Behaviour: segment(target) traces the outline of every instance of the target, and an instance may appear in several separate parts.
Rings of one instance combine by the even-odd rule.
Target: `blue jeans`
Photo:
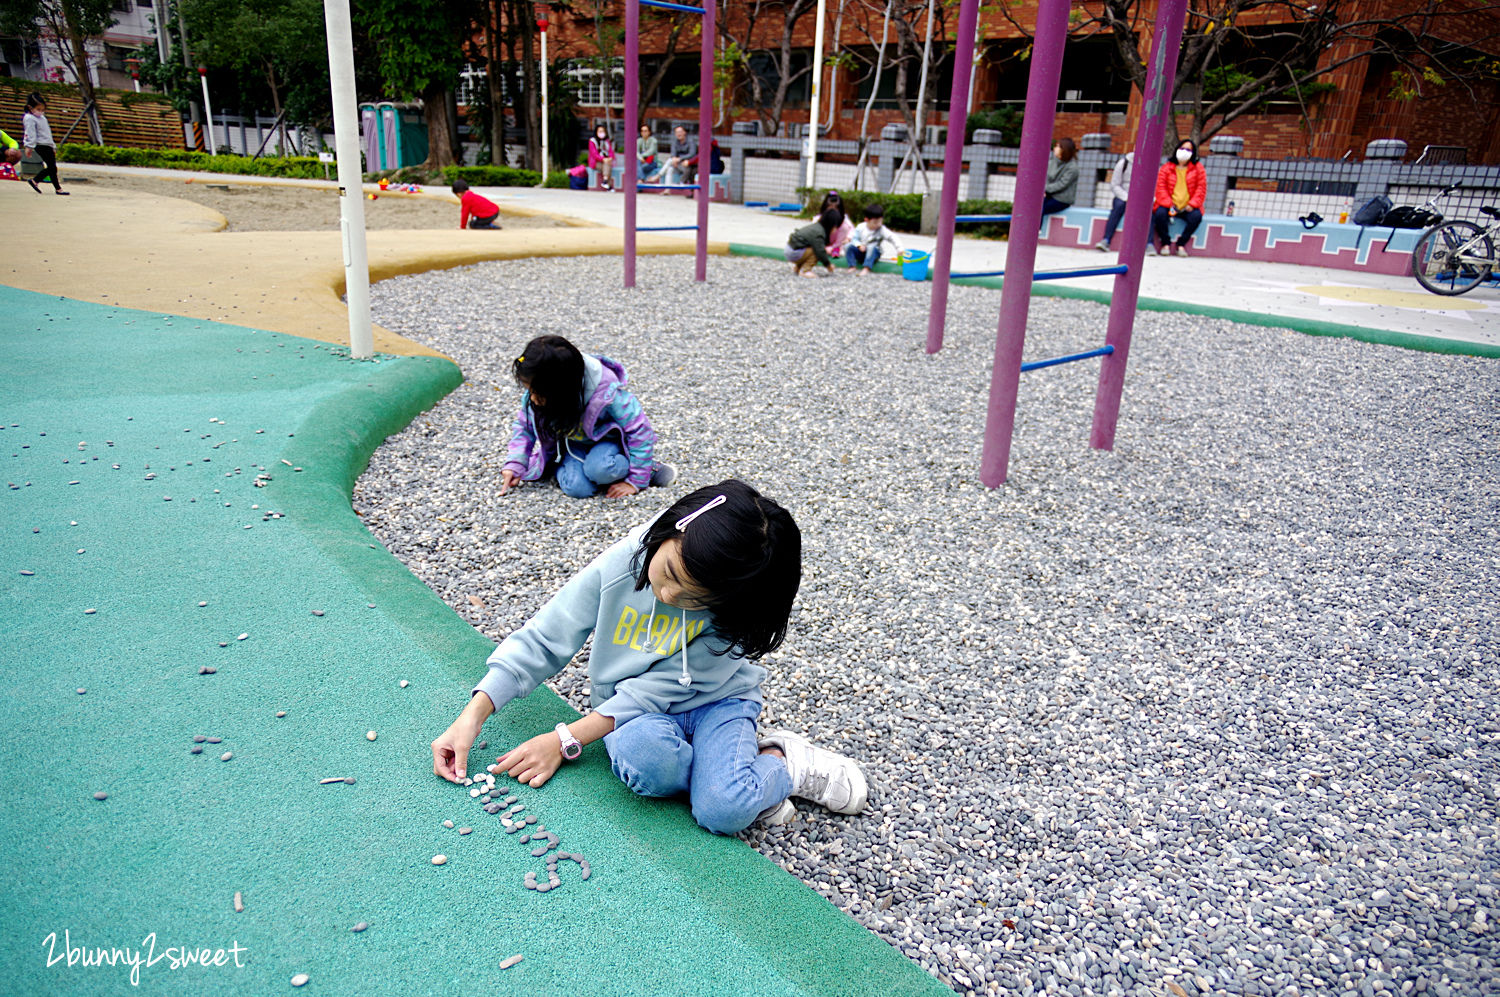
[[[1175,217],[1183,221],[1184,229],[1176,241],[1179,246],[1187,244],[1202,221],[1202,212],[1198,209],[1191,208],[1176,212]],[[1166,206],[1156,206],[1153,211],[1152,220],[1156,236],[1159,242],[1164,245],[1172,241],[1169,236],[1170,223],[1173,217]]]
[[[854,269],[858,267],[865,267],[873,270],[881,255],[880,247],[878,243],[865,248],[851,243],[844,248],[846,263],[849,269]]]
[[[1126,201],[1117,197],[1113,201],[1103,234],[1102,242],[1106,245],[1110,243],[1122,220],[1126,209]]]
[[[631,468],[619,444],[602,440],[584,451],[582,445],[573,442],[564,451],[563,458],[556,470],[556,479],[562,491],[572,498],[588,498],[598,493],[602,487],[624,479]]]
[[[636,794],[651,797],[669,797],[688,792],[693,816],[699,825],[716,834],[735,834],[750,826],[761,812],[789,797],[792,787],[789,771],[781,757],[759,754],[756,725],[761,704],[743,699],[724,699],[682,714],[644,714],[628,721],[603,738],[613,772]]]

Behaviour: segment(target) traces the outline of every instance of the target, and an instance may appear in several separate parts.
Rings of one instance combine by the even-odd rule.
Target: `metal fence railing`
[[[1337,222],[1347,209],[1350,217],[1371,198],[1385,194],[1396,204],[1422,204],[1442,188],[1458,180],[1464,187],[1438,202],[1437,209],[1447,218],[1479,220],[1482,205],[1500,205],[1500,167],[1458,165],[1436,155],[1408,165],[1405,143],[1395,139],[1371,142],[1362,161],[1244,159],[1242,139],[1220,136],[1213,139],[1203,161],[1209,184],[1205,213],[1293,220],[1315,212],[1328,222]],[[806,175],[806,139],[762,136],[738,132],[719,140],[730,159],[730,200],[793,200]],[[925,184],[900,126],[887,126],[879,139],[869,142],[857,187],[895,193],[937,193],[941,188],[943,145],[925,143],[919,147],[926,174]],[[999,134],[979,131],[963,149],[964,165],[961,198],[1010,200],[1019,150],[994,144]],[[1112,197],[1107,181],[1120,152],[1109,150],[1109,135],[1084,135],[1078,157],[1080,167],[1079,204],[1108,209]],[[855,187],[860,146],[856,141],[819,139],[815,187]]]

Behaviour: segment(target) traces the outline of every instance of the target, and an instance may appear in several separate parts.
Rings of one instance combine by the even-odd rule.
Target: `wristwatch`
[[[563,758],[570,761],[579,758],[583,746],[571,733],[567,725],[559,722],[555,729],[560,740],[561,752]]]

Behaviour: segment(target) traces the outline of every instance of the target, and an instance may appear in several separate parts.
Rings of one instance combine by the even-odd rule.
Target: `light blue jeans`
[[[579,444],[569,444],[570,449],[565,449],[562,461],[556,469],[556,478],[563,493],[574,498],[588,498],[596,494],[605,486],[624,479],[631,468],[619,444],[602,440],[583,451]]]
[[[845,246],[844,251],[847,267],[852,270],[861,267],[866,267],[873,270],[881,255],[880,244],[877,242],[866,248],[855,245],[851,243]]]
[[[643,714],[624,723],[603,739],[613,772],[636,794],[652,797],[668,797],[687,792],[696,823],[715,834],[730,835],[748,828],[761,812],[789,797],[792,787],[789,771],[781,757],[759,754],[756,725],[761,704],[743,699],[724,699],[682,714]]]

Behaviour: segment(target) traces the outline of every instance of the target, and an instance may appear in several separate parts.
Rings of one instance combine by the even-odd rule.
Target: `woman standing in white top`
[[[45,167],[39,175],[27,181],[36,192],[40,193],[39,181],[50,180],[57,195],[66,195],[70,193],[62,189],[57,173],[55,143],[46,115],[46,103],[39,93],[32,93],[26,100],[26,111],[23,117],[23,144],[27,153],[38,155],[43,161]]]

